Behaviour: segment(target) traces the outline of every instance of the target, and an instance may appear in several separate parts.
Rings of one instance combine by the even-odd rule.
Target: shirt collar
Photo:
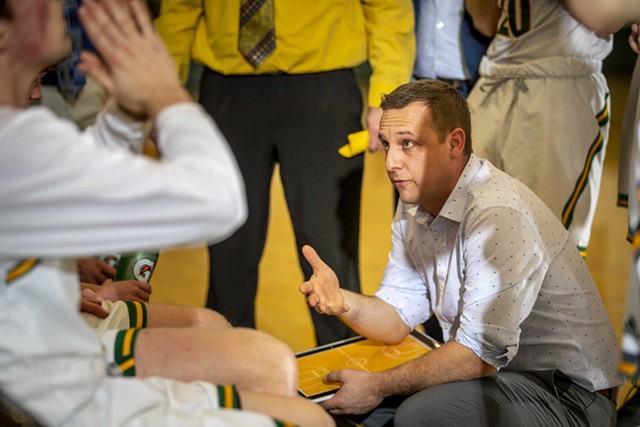
[[[437,217],[436,218],[419,205],[407,205],[406,211],[409,215],[413,216],[418,223],[425,225],[429,225],[438,217],[443,217],[456,222],[461,223],[468,196],[468,188],[482,166],[483,162],[476,155],[472,153],[460,176],[453,190],[446,201]]]

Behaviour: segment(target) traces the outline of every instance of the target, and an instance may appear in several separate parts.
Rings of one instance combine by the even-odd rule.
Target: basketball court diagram
[[[385,345],[360,337],[311,350],[298,355],[299,382],[298,387],[300,394],[315,401],[319,401],[327,399],[340,387],[340,383],[324,383],[323,379],[330,371],[342,369],[356,369],[368,372],[378,372],[389,369],[416,358],[428,352],[432,347],[412,334],[407,337],[403,342],[395,345]]]

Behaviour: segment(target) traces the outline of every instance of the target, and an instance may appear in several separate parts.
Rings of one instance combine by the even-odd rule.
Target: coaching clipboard
[[[299,374],[298,391],[300,395],[317,402],[329,399],[340,387],[340,383],[324,383],[323,379],[330,371],[348,368],[363,370],[367,372],[378,372],[392,368],[422,355],[439,346],[438,342],[422,332],[414,330],[403,342],[393,345],[387,345],[367,339],[361,336],[340,341],[301,352],[296,354]]]

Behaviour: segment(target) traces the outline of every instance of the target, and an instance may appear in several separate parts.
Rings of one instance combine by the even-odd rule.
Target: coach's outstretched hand
[[[337,277],[331,268],[324,263],[312,247],[305,245],[302,249],[302,253],[313,269],[313,274],[309,280],[301,284],[299,288],[300,292],[306,295],[307,301],[310,307],[314,308],[317,312],[322,314],[337,315],[344,314],[350,309],[345,303],[344,297],[341,291]]]
[[[178,102],[190,101],[190,97],[180,83],[176,67],[170,55],[154,29],[149,15],[141,0],[86,0],[78,11],[80,20],[100,56],[87,52],[82,52],[79,69],[98,80],[123,108],[131,113],[145,117],[153,117],[164,108]]]

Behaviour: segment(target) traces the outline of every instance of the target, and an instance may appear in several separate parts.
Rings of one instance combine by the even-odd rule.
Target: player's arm
[[[28,177],[29,182],[51,182],[47,192],[27,193],[11,187],[1,194],[12,201],[0,213],[0,253],[8,252],[12,256],[76,256],[95,253],[125,252],[193,243],[221,241],[236,230],[246,219],[246,199],[242,177],[232,152],[222,135],[202,108],[192,101],[180,83],[173,61],[155,32],[140,0],[85,1],[77,13],[100,56],[85,53],[83,71],[94,77],[110,91],[118,103],[128,110],[154,119],[162,162],[121,150],[109,151],[95,143],[84,143],[88,138],[67,122],[58,120],[45,109],[27,109],[22,115],[24,122],[17,120],[4,128],[9,143],[30,144],[31,149],[2,171],[20,183],[20,177]],[[48,227],[33,227],[38,217],[47,218]],[[27,240],[14,230],[25,229],[34,230]],[[44,162],[40,159],[55,158],[57,162]],[[36,208],[24,214],[26,205]],[[23,125],[30,122],[38,122],[39,126]]]
[[[465,0],[465,5],[467,10],[472,18],[473,24],[476,30],[477,30],[486,37],[492,37],[496,34],[498,22],[501,14],[501,10],[498,6],[497,0]]]
[[[338,316],[345,324],[358,333],[370,339],[390,344],[399,343],[410,333],[410,329],[390,305],[377,297],[367,296],[341,289],[337,278],[332,269],[323,262],[314,249],[306,245],[302,250],[305,257],[313,269],[313,275],[309,280],[300,285],[299,290],[306,295],[308,304],[319,313]]]
[[[640,2],[636,1],[622,0],[558,0],[574,18],[588,28],[601,35],[605,36],[616,32],[629,23],[640,19]]]

